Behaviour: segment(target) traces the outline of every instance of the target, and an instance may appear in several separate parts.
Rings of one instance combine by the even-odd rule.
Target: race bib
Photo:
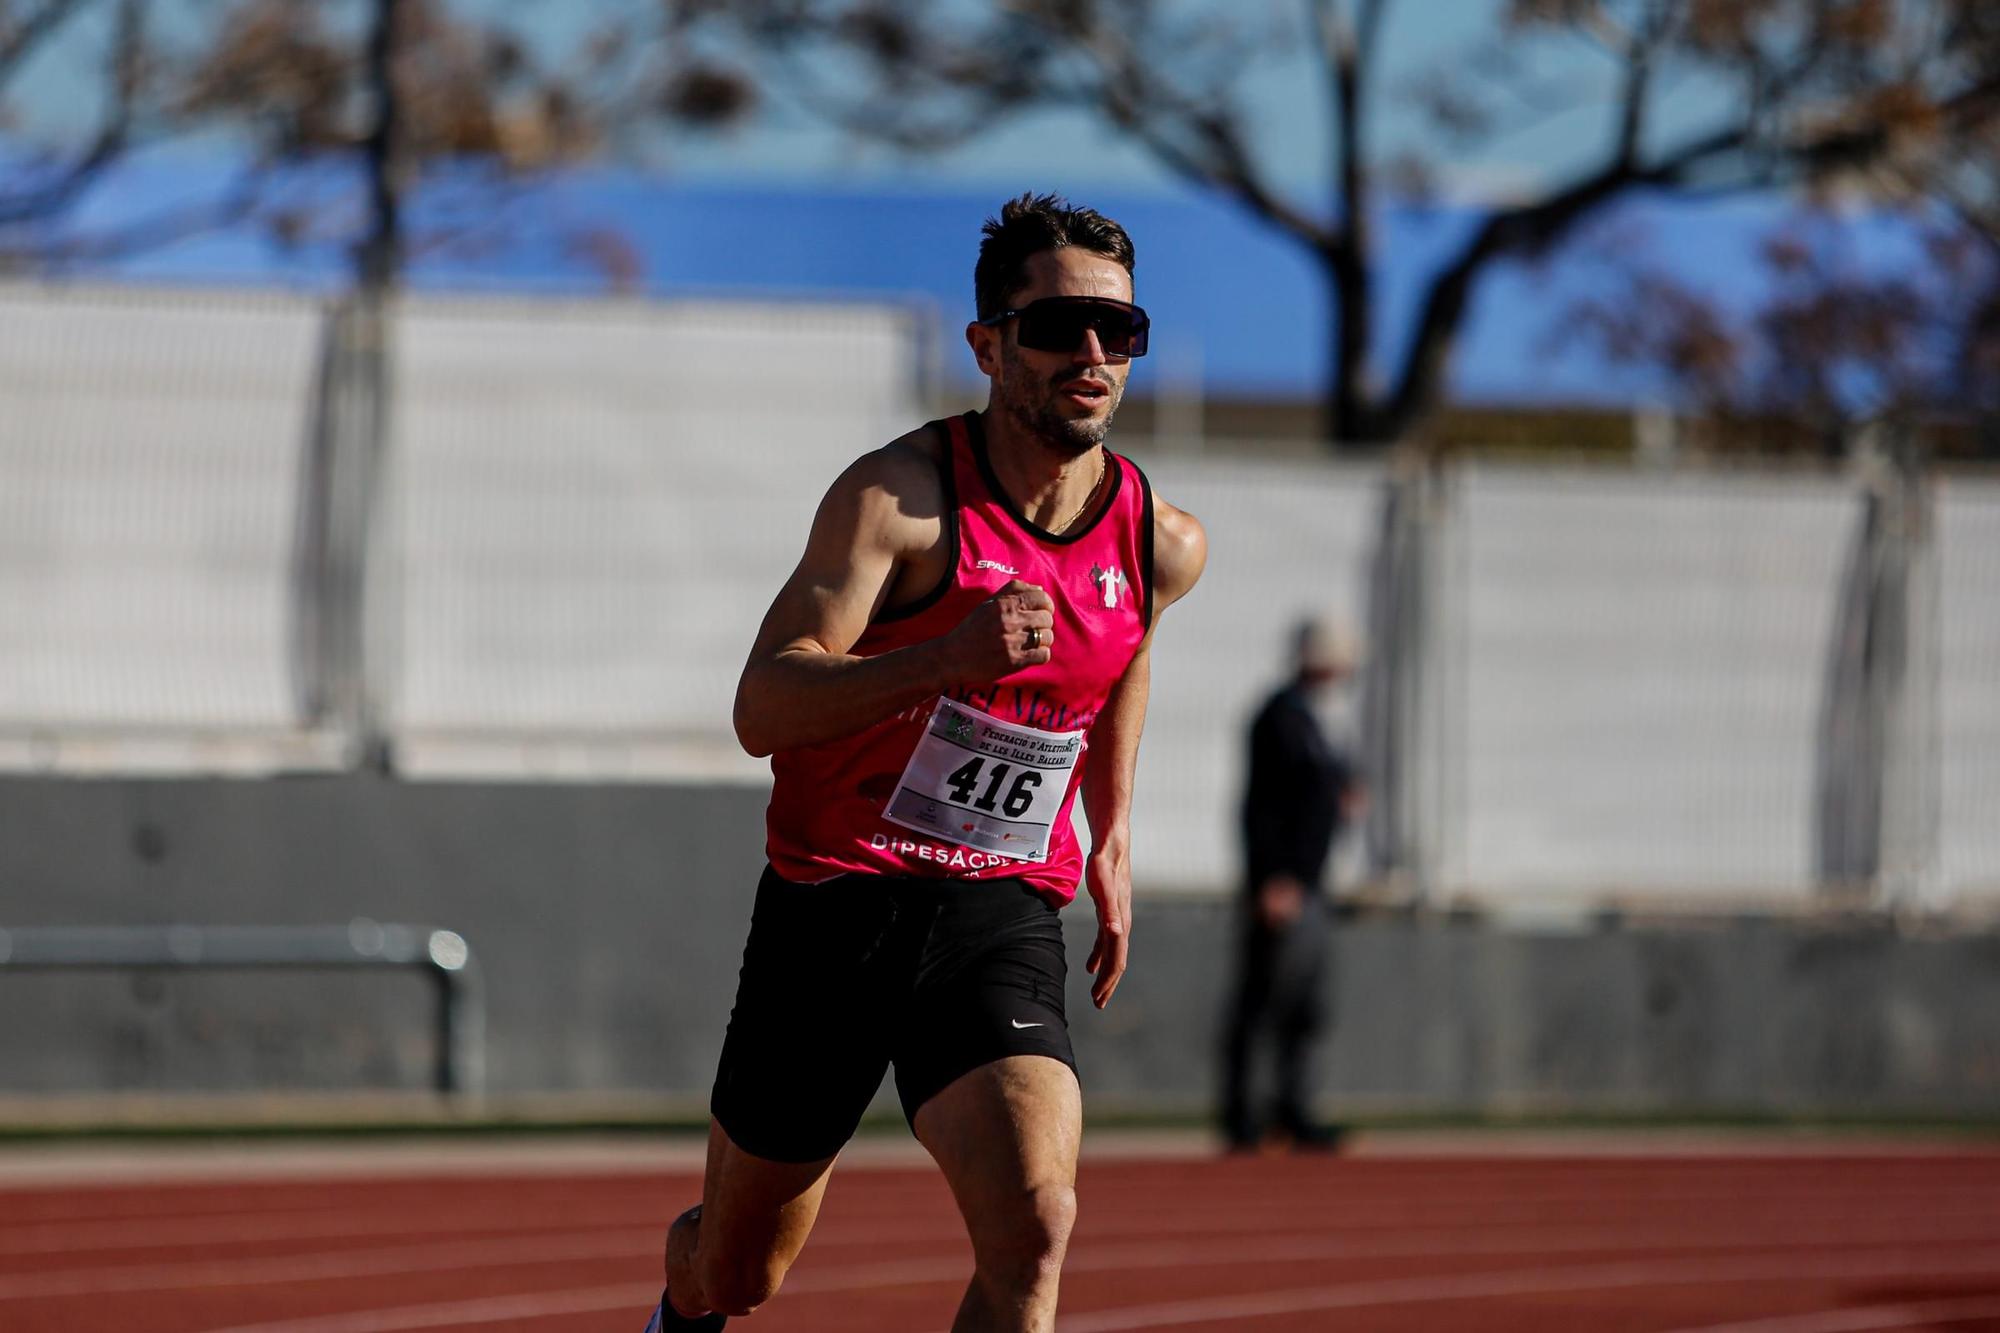
[[[889,821],[943,840],[1013,859],[1037,861],[1046,858],[1052,828],[1084,748],[1084,732],[1057,733],[1006,723],[970,706],[940,697],[883,816]]]

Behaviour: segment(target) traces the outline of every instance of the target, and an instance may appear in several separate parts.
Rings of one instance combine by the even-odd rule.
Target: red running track
[[[1361,1333],[1668,1330],[1739,1333],[1838,1333],[1882,1329],[2000,1330],[2000,1152],[1807,1150],[1782,1151],[1477,1155],[1408,1149],[1329,1158],[1086,1160],[1080,1180],[1081,1216],[1066,1265],[1059,1333],[1152,1330]],[[656,1295],[662,1223],[694,1197],[699,1183],[689,1166],[550,1160],[550,1148],[531,1145],[469,1165],[296,1163],[247,1175],[198,1167],[147,1179],[0,1176],[0,1331],[361,1333],[415,1328],[637,1333]],[[814,1240],[779,1296],[743,1328],[760,1333],[944,1333],[970,1268],[952,1201],[932,1169],[901,1165],[839,1168]]]

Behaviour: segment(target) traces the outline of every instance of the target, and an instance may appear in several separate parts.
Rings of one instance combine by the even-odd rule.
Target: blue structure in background
[[[974,379],[956,334],[972,307],[971,271],[981,224],[1001,204],[1004,193],[910,188],[792,189],[577,171],[525,187],[439,189],[410,207],[417,231],[453,215],[478,219],[453,244],[414,259],[409,282],[419,289],[583,294],[608,290],[605,253],[629,263],[634,287],[648,294],[923,301],[938,313],[946,375]],[[1656,198],[1629,199],[1589,222],[1544,260],[1495,262],[1478,286],[1453,352],[1449,391],[1457,402],[1479,405],[1622,407],[1667,396],[1665,384],[1643,368],[1611,363],[1589,340],[1565,335],[1580,302],[1619,291],[1618,263],[1633,258],[1739,314],[1754,310],[1771,285],[1760,247],[1795,211],[1786,200],[1766,197],[1694,204]],[[1155,358],[1143,376],[1170,383],[1197,377],[1206,396],[1315,400],[1328,374],[1330,301],[1324,273],[1303,248],[1219,197],[1110,193],[1078,199],[1120,219],[1136,237],[1139,297],[1155,317]],[[344,262],[333,247],[286,248],[261,229],[237,226],[114,260],[79,263],[70,272],[135,280],[328,288],[344,281]],[[1484,216],[1475,207],[1437,206],[1394,208],[1381,221],[1377,262],[1377,377],[1388,379],[1399,363],[1431,276],[1465,245]],[[132,163],[100,185],[74,222],[83,230],[114,225],[223,185],[222,168],[156,160]],[[339,172],[288,185],[302,212],[352,212],[358,193]],[[1911,230],[1889,218],[1861,219],[1866,253],[1909,264]]]

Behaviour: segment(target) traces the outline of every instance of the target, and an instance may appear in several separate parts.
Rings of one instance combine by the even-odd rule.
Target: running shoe
[[[726,1316],[718,1313],[712,1313],[696,1319],[690,1319],[673,1311],[664,1291],[643,1333],[719,1333],[726,1325]]]

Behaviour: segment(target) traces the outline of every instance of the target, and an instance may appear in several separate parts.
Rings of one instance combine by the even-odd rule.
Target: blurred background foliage
[[[1450,433],[1446,375],[1479,283],[1495,266],[1581,251],[1605,276],[1560,322],[1613,360],[1649,366],[1710,448],[1841,453],[1858,431],[1920,428],[1945,453],[2000,454],[2000,8],[1980,0],[1495,0],[1471,49],[1443,49],[1419,74],[1388,77],[1378,56],[1387,26],[1428,21],[1413,0],[1326,0],[1257,4],[1194,0],[589,0],[564,6],[409,1],[0,0],[0,263],[23,272],[128,253],[212,227],[255,225],[283,246],[350,254],[357,282],[388,285],[411,256],[491,244],[508,198],[585,161],[671,162],[672,144],[732,134],[775,117],[810,118],[920,162],[1057,114],[1086,117],[1194,193],[1228,200],[1305,254],[1327,290],[1327,355],[1316,433],[1359,447]],[[1800,205],[1761,241],[1767,292],[1757,309],[1728,304],[1651,260],[1644,236],[1590,225],[1633,196],[1698,200],[1778,191]],[[237,164],[231,188],[100,229],[79,224],[93,184],[128,154],[174,140],[222,146]],[[1407,333],[1384,336],[1383,260],[1400,242],[1390,212],[1434,201],[1473,209],[1477,224],[1424,276]],[[1563,167],[1464,199],[1451,177],[1533,123],[1560,117],[1577,147]],[[19,90],[38,53],[62,46],[89,90],[92,124],[49,125]],[[614,289],[635,285],[637,262],[614,228],[579,225],[573,243]],[[1314,76],[1283,108],[1321,160],[1300,169],[1297,133],[1272,134],[1270,87],[1303,61]],[[1049,158],[1088,172],[1088,146],[1052,129]],[[1589,94],[1572,77],[1581,51],[1598,69]],[[1391,117],[1420,133],[1381,133]],[[402,205],[421,190],[421,220]]]

